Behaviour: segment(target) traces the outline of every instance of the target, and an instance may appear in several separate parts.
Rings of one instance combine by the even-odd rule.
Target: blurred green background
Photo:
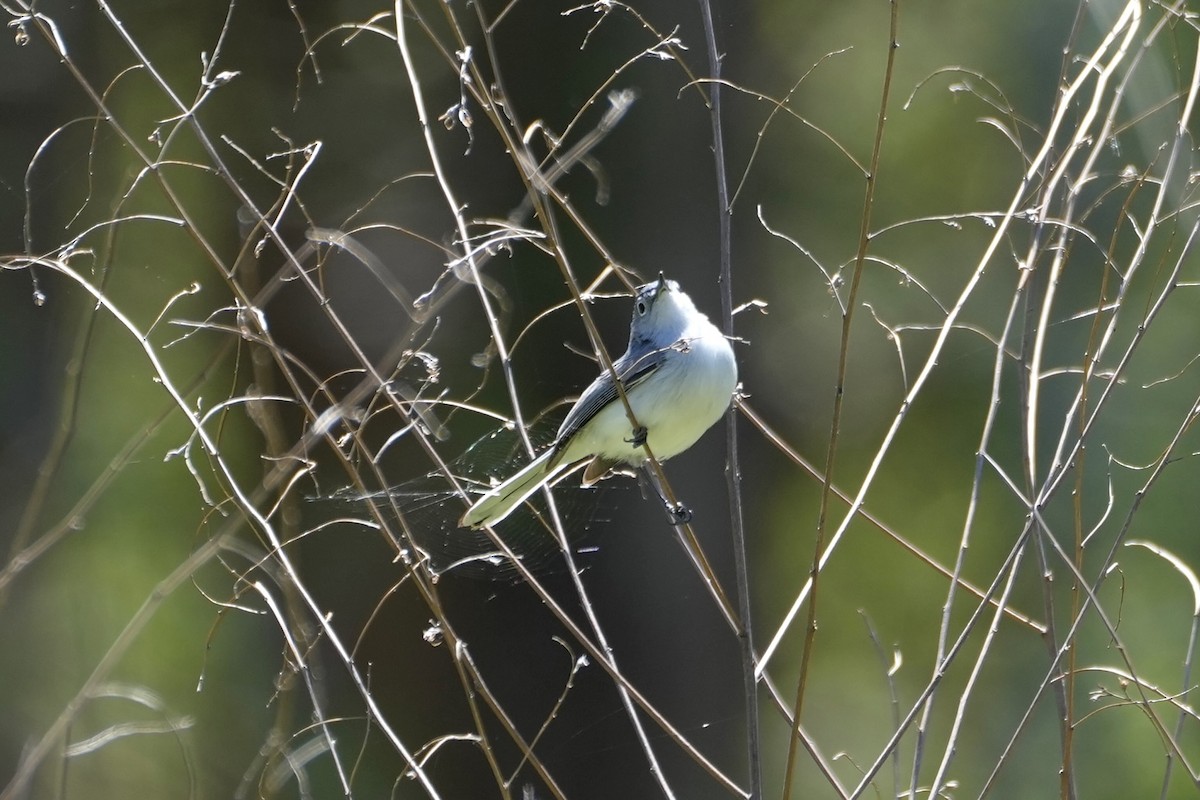
[[[280,230],[298,248],[308,226],[350,230],[415,297],[442,275],[455,226],[431,169],[400,52],[387,36],[348,23],[394,32],[390,5],[362,1],[38,3],[70,55],[64,65],[33,20],[0,43],[0,242],[12,268],[0,273],[0,678],[0,787],[100,665],[103,678],[53,745],[25,797],[324,797],[344,794],[328,753],[304,754],[317,735],[306,678],[322,701],[356,797],[426,797],[382,734],[366,722],[363,702],[312,621],[292,620],[311,648],[308,675],[296,675],[279,625],[250,581],[297,606],[230,502],[206,503],[183,457],[166,458],[191,434],[134,337],[73,281],[19,257],[62,255],[136,324],[191,407],[204,413],[257,380],[225,276],[246,246],[235,196],[127,38],[188,106],[201,96],[204,59],[220,52],[213,74],[231,70],[194,113],[236,181],[261,208],[276,200],[289,158],[304,173]],[[1045,132],[1064,76],[1075,77],[1124,7],[1116,3],[902,1],[886,131],[875,188],[870,255],[855,306],[834,482],[854,494],[955,299],[974,271]],[[866,166],[877,125],[892,9],[883,0],[717,4],[727,158],[733,201],[733,301],[767,303],[735,318],[741,376],[751,406],[808,461],[825,464],[837,376],[842,312],[822,268],[845,296],[863,217]],[[1187,423],[1196,403],[1198,335],[1189,131],[1140,273],[1123,288],[1124,310],[1100,369],[1113,369],[1131,341],[1136,351],[1096,420],[1085,453],[1041,512],[1065,550],[1095,526],[1082,566],[1089,579],[1118,562],[1098,594],[1124,648],[1091,612],[1076,631],[1077,666],[1128,667],[1168,695],[1183,693],[1195,599],[1183,574],[1146,549],[1110,551],[1115,543],[1146,538],[1197,566],[1196,438]],[[720,315],[718,212],[709,114],[681,63],[641,53],[669,34],[694,77],[709,75],[699,5],[653,1],[634,5],[445,2],[468,33],[473,56],[500,65],[504,102],[516,120],[560,134],[619,67],[610,88],[638,91],[632,110],[594,152],[610,197],[598,203],[596,177],[578,166],[559,185],[608,251],[647,278],[664,269],[716,320]],[[995,422],[962,574],[979,587],[991,584],[1025,526],[1028,509],[996,473],[1003,468],[1026,494],[1021,331],[1034,332],[1059,229],[1014,221],[887,454],[865,507],[943,565],[953,566],[966,522],[999,338],[1030,246],[1040,254],[1009,340]],[[738,646],[655,506],[630,483],[603,493],[584,579],[623,672],[700,751],[745,786],[745,730]],[[1077,197],[1077,228],[1046,333],[1035,460],[1043,480],[1065,427],[1102,290],[1112,299],[1152,207],[1195,63],[1195,20],[1147,3],[1134,47],[1106,91],[1123,92],[1093,180]],[[932,676],[948,581],[865,521],[854,521],[824,574],[803,722],[845,787],[855,786]],[[404,576],[385,537],[355,526],[316,527],[336,510],[301,501],[278,510],[286,527],[311,532],[287,548],[318,607],[332,616],[387,719],[410,748],[474,727],[451,650],[425,641],[432,611]],[[949,796],[978,796],[999,762],[991,797],[1059,797],[1062,753],[1042,636],[1006,618],[977,675],[949,771]],[[447,576],[437,586],[446,616],[526,739],[538,733],[582,651],[526,585]],[[813,558],[821,487],[743,419],[740,454],[756,642],[761,653],[803,585]],[[537,751],[568,797],[661,797],[609,677],[593,663],[582,667]],[[1167,764],[1165,744],[1144,709],[1088,694],[1099,687],[1140,696],[1108,674],[1082,673],[1074,684],[1077,797],[1159,797]],[[524,197],[512,159],[478,107],[471,126],[431,124],[456,199],[471,219],[503,219]],[[456,292],[416,343],[438,359],[436,392],[509,414],[504,382],[475,363],[490,337],[473,290]],[[595,374],[586,334],[570,307],[539,320],[514,353],[513,370],[529,410],[576,392]],[[320,275],[332,307],[369,358],[379,360],[412,331],[402,308],[358,262],[340,255]],[[734,591],[721,429],[667,467],[723,584]],[[297,363],[342,392],[357,362],[309,294],[288,284],[263,309],[272,335]],[[555,263],[528,245],[486,265],[511,305],[510,334],[569,296]],[[434,117],[460,102],[460,84],[445,56],[461,49],[438,1],[407,21],[419,76]],[[1070,627],[1071,571],[1051,552],[1047,571],[1026,548],[1011,600],[1024,615]],[[987,626],[983,623],[946,671],[929,724],[919,785],[932,781]],[[208,423],[240,485],[254,490],[271,463],[261,432],[240,405]],[[494,777],[473,743],[447,742],[425,764],[443,797],[500,797]],[[651,722],[651,742],[679,798],[728,795]],[[762,693],[765,796],[781,796],[789,729]],[[803,646],[803,614],[789,629],[767,672],[790,704]],[[917,738],[911,729],[870,792],[907,791]],[[563,245],[582,283],[604,269],[603,257],[560,216]],[[380,466],[396,484],[433,469],[427,453],[405,440]],[[323,495],[347,483],[327,448],[313,447],[314,474],[292,496]],[[460,412],[439,453],[453,459],[495,422]],[[626,300],[593,304],[610,354],[625,345]],[[800,753],[792,797],[837,797],[807,754]],[[160,597],[155,589],[219,534],[232,544]],[[132,142],[165,160],[158,168],[188,214],[185,222],[134,152]],[[192,464],[218,501],[230,488],[197,445]],[[305,429],[297,407],[276,408],[289,447]],[[521,755],[489,717],[499,761],[514,770]],[[1163,797],[1195,797],[1196,784],[1178,764]],[[1143,339],[1132,337],[1169,281],[1176,289]],[[254,258],[265,282],[284,265],[270,244]],[[953,638],[976,605],[960,596],[950,617]],[[382,414],[371,430],[377,445],[402,421]],[[571,132],[590,130],[607,104],[601,97]],[[527,768],[513,787],[551,797]],[[571,597],[566,575],[545,576],[555,597]],[[1086,97],[1068,111],[1065,128],[1085,124]],[[1177,741],[1195,759],[1195,719]],[[1168,448],[1173,462],[1138,496]],[[121,634],[149,597],[147,623]],[[846,505],[832,502],[829,531],[841,523]],[[129,645],[114,663],[103,662],[113,642]],[[1137,192],[1121,172],[1151,175]],[[498,20],[485,43],[476,18]],[[1011,755],[1000,756],[1032,705]],[[174,320],[214,323],[198,333]],[[1158,706],[1169,730],[1178,713]]]

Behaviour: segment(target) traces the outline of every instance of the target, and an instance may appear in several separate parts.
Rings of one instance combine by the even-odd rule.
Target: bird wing
[[[602,409],[614,401],[619,402],[619,395],[611,372],[605,369],[583,393],[570,411],[560,427],[555,445],[555,451],[561,451],[569,440]],[[626,393],[657,371],[664,361],[668,348],[653,350],[630,359],[622,358],[613,364],[614,370],[620,379]]]

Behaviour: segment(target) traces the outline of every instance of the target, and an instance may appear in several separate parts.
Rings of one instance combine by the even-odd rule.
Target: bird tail
[[[498,523],[504,519],[518,506],[561,471],[564,464],[554,462],[555,450],[550,448],[501,484],[487,491],[468,509],[460,521],[460,526],[476,529]]]

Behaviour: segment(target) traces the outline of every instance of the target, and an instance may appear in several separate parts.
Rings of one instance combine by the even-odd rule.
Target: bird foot
[[[692,510],[682,503],[677,502],[673,505],[668,505],[667,511],[672,520],[672,525],[683,525],[692,521],[693,515]]]
[[[648,433],[646,426],[639,426],[632,431],[632,438],[624,440],[625,442],[631,444],[635,447],[640,447],[646,444]]]

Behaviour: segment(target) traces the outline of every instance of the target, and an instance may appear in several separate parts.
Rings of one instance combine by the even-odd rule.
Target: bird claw
[[[674,525],[683,525],[691,522],[693,518],[693,514],[690,508],[682,503],[678,502],[672,506],[668,506],[667,510],[672,519]]]
[[[648,436],[648,432],[645,426],[639,426],[632,431],[632,438],[624,440],[625,442],[637,447],[645,445]]]

